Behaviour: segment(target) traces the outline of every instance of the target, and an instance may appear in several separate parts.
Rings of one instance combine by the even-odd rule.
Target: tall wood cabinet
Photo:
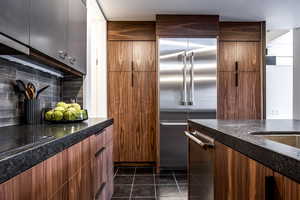
[[[219,55],[218,78],[218,119],[261,119],[262,113],[262,74],[264,62],[263,63],[264,55],[263,23],[240,23],[222,22],[220,26]],[[241,35],[245,35],[242,38]]]
[[[135,32],[135,37],[130,37],[131,32],[127,31],[129,36],[124,38],[124,34],[119,37],[114,33],[118,32],[117,27],[121,26],[120,22],[109,22],[108,27],[108,69],[109,113],[109,117],[114,118],[114,161],[123,163],[130,162],[155,162],[156,144],[156,119],[157,99],[156,90],[157,86],[156,63],[155,37],[151,40],[139,37],[139,35],[148,34],[142,32],[150,29],[141,27],[150,25],[154,28],[153,24],[142,23],[141,25],[136,24],[127,26],[128,30],[133,26],[138,26],[132,30],[137,30],[141,29],[141,32]]]

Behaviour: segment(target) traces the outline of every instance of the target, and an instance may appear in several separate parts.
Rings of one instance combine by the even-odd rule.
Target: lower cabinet
[[[236,151],[220,143],[216,142],[215,145],[215,173],[214,186],[215,190],[214,194],[216,200],[292,200],[300,199],[300,184],[293,181],[288,178],[277,173],[255,161]]]
[[[102,131],[98,134],[93,135],[79,143],[74,145],[17,176],[0,185],[0,200],[84,200],[107,200],[111,199],[113,191],[113,163],[112,150],[113,146],[112,135],[113,127],[111,126]]]

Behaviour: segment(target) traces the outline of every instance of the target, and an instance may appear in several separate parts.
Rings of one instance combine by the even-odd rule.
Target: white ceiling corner
[[[300,27],[300,0],[99,0],[104,12],[109,20],[116,21],[123,21],[127,20],[140,21],[155,21],[155,14],[219,14],[222,21],[266,21],[268,29],[290,29],[296,27]]]

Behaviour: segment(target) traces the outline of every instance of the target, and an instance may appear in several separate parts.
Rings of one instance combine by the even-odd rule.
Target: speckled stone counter
[[[202,131],[219,142],[241,153],[286,176],[300,183],[300,149],[273,141],[257,135],[252,135],[253,132],[283,132],[300,132],[300,120],[242,120],[238,121],[220,120],[189,120],[189,126],[198,130]]]
[[[0,128],[0,184],[45,160],[52,156],[77,143],[92,135],[113,124],[113,119],[97,118],[92,118],[81,123],[59,124],[24,125],[4,127]]]

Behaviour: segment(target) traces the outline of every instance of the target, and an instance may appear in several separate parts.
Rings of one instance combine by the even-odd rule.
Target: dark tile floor
[[[155,169],[150,167],[120,167],[115,169],[114,186],[114,191],[113,200],[126,200],[124,199],[131,200],[187,200],[187,175],[186,170],[169,170],[171,169],[162,170],[159,175],[155,173]]]

